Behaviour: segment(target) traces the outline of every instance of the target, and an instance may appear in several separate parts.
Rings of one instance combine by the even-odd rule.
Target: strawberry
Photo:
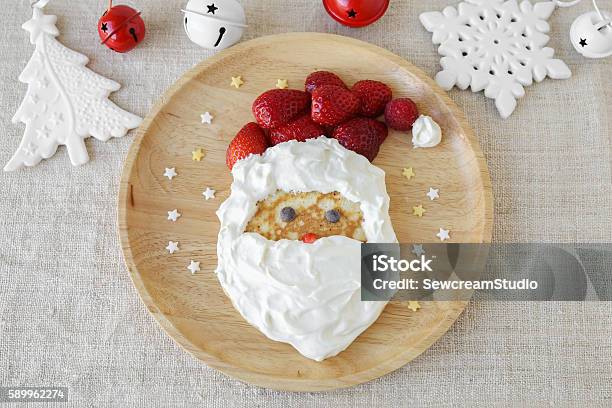
[[[360,100],[354,93],[347,89],[338,86],[330,85],[324,85],[316,88],[312,94],[312,106],[311,115],[314,122],[323,125],[335,126],[353,117],[359,112],[360,106]]]
[[[348,149],[365,156],[368,160],[373,161],[378,153],[380,147],[381,139],[384,140],[383,133],[383,127],[379,125],[379,122],[369,118],[354,118],[340,125],[334,130],[333,137],[343,146]]]
[[[304,141],[308,139],[318,137],[327,133],[324,128],[312,121],[310,114],[306,114],[283,126],[271,130],[269,136],[272,145],[274,145],[291,140]]]
[[[379,116],[384,112],[386,104],[392,99],[392,91],[387,85],[379,81],[367,80],[363,80],[355,83],[351,89],[354,92],[358,95],[361,101],[361,115],[368,117],[375,117]]]
[[[396,130],[403,131],[407,131],[411,129],[413,124],[418,117],[419,113],[416,104],[409,98],[401,98],[390,101],[385,108],[385,120],[388,126]]]
[[[347,88],[343,81],[335,74],[331,72],[325,71],[317,71],[312,73],[306,78],[305,85],[305,90],[311,94],[317,87],[324,85],[333,85],[342,87]]]
[[[262,128],[273,128],[285,125],[307,110],[309,106],[310,96],[307,92],[297,90],[283,89],[274,89],[265,92],[258,97],[254,102],[252,106],[252,111],[257,121]]]
[[[380,146],[384,142],[388,135],[388,128],[386,124],[377,120],[371,120],[370,122],[370,126],[372,126],[376,132],[378,137],[378,142]]]
[[[239,131],[231,142],[226,153],[226,163],[230,170],[230,172],[236,162],[253,154],[259,154],[264,153],[268,146],[266,136],[264,132],[257,123],[251,122],[247,124]]]

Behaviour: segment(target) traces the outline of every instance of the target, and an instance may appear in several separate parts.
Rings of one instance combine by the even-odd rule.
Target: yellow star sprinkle
[[[280,89],[284,89],[288,88],[288,80],[284,79],[278,79],[276,84],[276,88]]]
[[[201,160],[205,155],[205,154],[202,148],[198,148],[192,152],[192,160],[197,161],[201,161]]]
[[[421,204],[420,205],[413,207],[413,215],[420,217],[424,216],[423,215],[426,211]]]
[[[239,88],[244,84],[244,81],[243,81],[241,76],[236,76],[238,77],[232,77],[231,84],[231,86],[233,86],[238,89]]]
[[[415,174],[412,168],[412,167],[408,168],[404,168],[402,171],[402,175],[408,179],[410,180],[411,178],[415,176]]]
[[[421,307],[418,301],[409,301],[408,304],[408,308],[415,312],[421,308]]]

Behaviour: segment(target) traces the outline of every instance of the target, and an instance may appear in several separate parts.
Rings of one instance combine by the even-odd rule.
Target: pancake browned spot
[[[313,233],[321,237],[341,235],[364,242],[366,241],[365,235],[361,227],[363,217],[358,204],[348,200],[338,192],[324,194],[319,192],[285,192],[280,190],[257,203],[257,211],[246,227],[245,232],[255,232],[270,240],[290,239],[297,240],[307,233]],[[296,213],[296,218],[289,222],[282,222],[280,212],[285,207],[292,207]],[[336,209],[340,214],[340,220],[335,223],[329,222],[325,217],[325,211]]]

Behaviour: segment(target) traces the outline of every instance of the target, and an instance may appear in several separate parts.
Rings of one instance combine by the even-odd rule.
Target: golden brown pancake
[[[245,231],[257,233],[270,240],[290,239],[295,240],[301,239],[306,233],[313,233],[320,237],[324,237],[336,235],[341,235],[365,242],[366,238],[361,226],[363,217],[358,204],[344,198],[340,193],[336,192],[325,194],[318,192],[306,192],[290,193],[279,190],[257,204],[257,211],[248,224]],[[290,222],[281,221],[280,211],[285,207],[292,207],[296,213],[296,217]],[[326,211],[336,209],[340,214],[340,220],[335,223],[329,222],[325,217]]]

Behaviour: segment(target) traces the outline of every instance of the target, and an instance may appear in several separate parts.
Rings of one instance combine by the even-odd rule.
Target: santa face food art
[[[184,12],[184,27],[187,34],[191,41],[204,48],[211,49],[224,49],[234,44],[239,41],[246,26],[246,18],[242,7],[236,0],[190,0],[182,11]]]
[[[334,139],[322,137],[304,142],[289,141],[270,148],[262,155],[253,155],[236,163],[232,169],[233,181],[229,198],[220,206],[217,215],[221,223],[217,246],[218,264],[216,272],[221,285],[235,307],[245,319],[272,340],[289,343],[306,357],[318,361],[334,356],[345,349],[378,318],[385,306],[386,302],[364,302],[360,300],[360,241],[343,235],[324,236],[311,243],[288,239],[270,240],[255,232],[245,232],[247,226],[258,210],[258,203],[279,191],[286,192],[337,194],[358,205],[363,219],[360,229],[370,243],[398,242],[389,217],[389,199],[385,185],[385,173],[370,163],[366,158],[343,147]],[[339,223],[337,215],[326,210],[322,212],[330,223]],[[299,216],[286,209],[281,217],[286,221]]]

